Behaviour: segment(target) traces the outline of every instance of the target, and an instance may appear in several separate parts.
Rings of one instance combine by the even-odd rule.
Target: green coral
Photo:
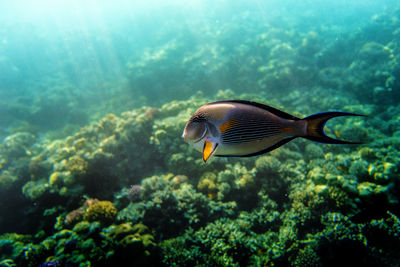
[[[0,255],[2,259],[10,259],[1,261],[2,266],[37,266],[44,262],[57,261],[62,265],[85,266],[91,265],[98,266],[113,265],[117,266],[122,264],[139,265],[145,265],[154,266],[159,260],[159,251],[157,245],[151,232],[145,225],[141,224],[133,225],[129,223],[117,225],[112,225],[106,228],[102,228],[99,222],[90,223],[86,221],[78,223],[72,230],[61,230],[52,235],[45,238],[42,234],[34,237],[11,234],[4,235],[0,237]],[[131,257],[133,252],[136,257]]]
[[[257,243],[249,241],[252,239],[249,235],[249,231],[245,227],[241,227],[233,221],[217,221],[211,224],[206,227],[195,232],[190,231],[186,232],[185,236],[163,242],[161,245],[165,254],[164,259],[166,265],[175,265],[180,266],[184,265],[209,264],[215,266],[235,266],[239,262],[243,265],[248,265],[250,256],[257,252]]]
[[[255,219],[252,214],[245,212],[241,213],[237,219],[221,219],[207,225],[207,226],[196,231],[191,230],[187,230],[183,236],[163,241],[160,245],[163,251],[163,255],[164,263],[168,265],[175,265],[179,266],[186,265],[196,265],[209,264],[215,266],[237,266],[264,265],[270,261],[272,256],[270,253],[272,245],[276,240],[275,229],[271,229],[271,232],[267,235],[258,235],[257,231],[261,229],[267,229],[272,226],[277,222],[278,214],[272,214],[263,209],[271,204],[266,201],[266,206],[261,209],[257,209],[258,217],[266,223],[261,226]]]
[[[15,267],[17,266],[12,259],[5,259],[1,261],[0,262],[0,266],[3,267]]]
[[[8,171],[7,170],[5,171],[1,171],[0,174],[0,190],[4,191],[8,190],[12,187],[14,183],[17,179],[17,177],[13,175]]]
[[[88,232],[90,230],[91,224],[90,222],[86,221],[80,221],[82,222],[78,222],[73,228],[72,231],[73,231],[79,234]]]
[[[142,224],[138,224],[132,225],[130,222],[117,225],[112,225],[102,231],[100,235],[104,238],[103,242],[106,246],[102,245],[103,249],[113,249],[106,252],[105,259],[110,263],[122,263],[132,265],[151,265],[157,264],[159,257],[159,251],[152,234],[148,227]],[[134,253],[135,257],[132,257],[132,253]]]
[[[133,221],[143,221],[144,224],[155,229],[157,234],[162,233],[168,236],[173,236],[182,233],[185,227],[192,227],[197,228],[203,225],[210,220],[216,219],[220,216],[231,216],[235,213],[236,205],[234,202],[219,202],[201,193],[195,191],[192,185],[184,183],[177,187],[174,178],[177,176],[169,175],[163,176],[155,176],[144,179],[142,183],[142,189],[145,205],[138,204],[136,205],[130,205],[123,212],[123,216],[127,216],[131,215]]]
[[[84,219],[90,222],[97,221],[99,221],[103,223],[109,223],[113,222],[117,214],[117,210],[112,203],[113,202],[107,201],[99,201],[89,207],[84,215]]]
[[[46,179],[42,179],[35,181],[31,181],[25,184],[22,189],[23,194],[28,198],[32,200],[36,200],[40,198],[48,192],[50,191],[50,188],[48,184],[47,183]]]
[[[24,235],[12,233],[8,233],[0,236],[0,258],[3,259],[9,259],[8,261],[4,261],[4,263],[16,264],[14,263],[16,262],[20,262],[24,261],[25,244],[29,242],[32,238],[32,236],[28,235]]]
[[[218,190],[216,183],[217,177],[218,176],[213,173],[209,172],[207,172],[203,174],[198,183],[197,188],[201,191],[205,193],[207,195],[212,198],[215,197]]]
[[[136,243],[140,242],[143,249],[153,249],[156,245],[154,238],[150,231],[148,227],[143,224],[137,224],[133,225],[130,223],[124,223],[108,228],[108,236],[114,240],[116,240],[120,242],[122,246],[126,247],[131,246],[129,247],[135,246]],[[150,251],[145,251],[145,254],[150,254]]]

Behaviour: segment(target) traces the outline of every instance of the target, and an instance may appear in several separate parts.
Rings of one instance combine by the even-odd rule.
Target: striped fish
[[[306,138],[313,141],[330,144],[360,144],[360,143],[344,141],[328,137],[325,133],[323,129],[327,120],[335,117],[344,116],[365,116],[362,115],[344,112],[325,112],[312,115],[303,119],[298,118],[275,108],[256,102],[241,100],[228,100],[209,103],[199,108],[190,119],[186,125],[182,135],[182,138],[196,149],[203,153],[203,159],[205,163],[212,155],[218,156],[237,157],[248,157],[262,154],[273,150],[298,137]]]

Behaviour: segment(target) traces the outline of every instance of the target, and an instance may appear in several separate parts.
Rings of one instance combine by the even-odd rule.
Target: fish
[[[248,157],[260,155],[274,150],[298,137],[306,138],[312,141],[328,144],[362,144],[362,142],[353,142],[336,139],[330,137],[325,134],[324,129],[326,122],[330,119],[342,116],[366,116],[364,115],[338,111],[334,111],[318,113],[301,119],[297,117],[275,108],[261,103],[244,100],[224,100],[206,104],[198,108],[186,124],[181,138],[203,154],[203,161],[206,163],[211,156],[224,157]]]

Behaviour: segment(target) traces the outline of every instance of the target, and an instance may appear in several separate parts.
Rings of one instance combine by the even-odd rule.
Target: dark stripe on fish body
[[[244,128],[234,129],[225,131],[223,134],[223,135],[227,135],[242,132],[250,133],[255,132],[263,132],[276,131],[280,131],[280,127],[276,127],[272,128],[273,127],[269,127],[267,128],[251,128],[253,129]]]
[[[276,121],[263,118],[258,118],[260,119],[247,119],[249,120],[243,119],[232,119],[231,121],[238,124],[243,124],[245,125],[249,123],[269,123],[274,124],[278,123]]]
[[[233,115],[234,116],[229,119],[233,122],[239,123],[246,124],[250,122],[267,122],[276,123],[276,120],[267,116],[264,114],[250,115],[252,114],[236,114],[236,117],[234,113]]]
[[[281,131],[277,130],[270,130],[266,131],[248,132],[234,132],[227,134],[222,135],[222,138],[225,139],[231,138],[237,136],[258,136],[265,137],[281,133]]]
[[[237,128],[225,131],[222,135],[222,136],[226,136],[233,135],[240,133],[244,133],[248,134],[253,133],[262,133],[277,132],[275,131],[281,132],[280,127],[268,127],[266,128],[250,128],[252,129],[245,128],[241,128],[237,129]]]
[[[280,127],[269,127],[251,128],[247,128],[243,127],[243,128],[236,129],[238,128],[232,129],[230,129],[226,131],[221,135],[226,136],[233,134],[242,133],[254,133],[261,132],[259,133],[268,132],[280,131]]]
[[[239,139],[227,140],[222,140],[222,143],[225,144],[238,144],[250,142],[256,141],[260,141],[264,139],[262,138],[249,138],[243,139],[237,138]]]
[[[233,120],[232,122],[237,126],[244,126],[261,125],[277,125],[277,122],[264,120],[255,120],[243,121],[239,121]]]
[[[275,122],[271,121],[267,121],[263,120],[264,121],[258,120],[260,121],[250,121],[242,122],[232,121],[233,127],[233,128],[240,127],[245,127],[262,126],[279,126],[279,124]]]
[[[241,125],[233,127],[227,130],[232,131],[238,130],[241,129],[246,129],[250,131],[260,129],[265,129],[263,130],[272,129],[277,129],[282,128],[281,126],[277,125],[272,125],[274,124],[268,125],[259,124],[255,124],[253,125]]]
[[[243,126],[241,125],[233,127],[227,130],[233,131],[241,129],[246,129],[250,131],[259,129],[263,129],[265,130],[270,128],[273,129],[281,128],[280,126],[276,125],[269,125],[255,124],[253,125],[245,125]]]
[[[249,133],[243,134],[245,133],[240,133],[232,135],[226,136],[222,136],[222,139],[225,140],[234,139],[239,137],[242,138],[248,138],[246,137],[253,138],[263,138],[279,134],[281,133],[278,131],[271,132],[273,131],[269,132],[257,133]]]
[[[237,134],[239,135],[234,135],[227,137],[222,137],[222,142],[225,143],[235,143],[248,142],[265,139],[265,138],[277,135],[281,132],[277,131],[275,132],[264,133],[252,134],[247,134],[243,135]]]

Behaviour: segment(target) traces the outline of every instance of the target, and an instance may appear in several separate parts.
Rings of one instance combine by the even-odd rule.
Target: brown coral
[[[99,202],[100,200],[96,198],[88,198],[90,199],[86,199],[84,203],[84,205],[85,209],[87,209],[93,205]]]
[[[155,108],[151,108],[147,109],[144,115],[144,117],[148,120],[154,120],[159,113],[160,112],[159,109]]]
[[[67,225],[73,225],[80,221],[82,221],[84,217],[85,212],[82,208],[78,208],[78,209],[72,211],[67,214],[65,219],[64,222]]]

